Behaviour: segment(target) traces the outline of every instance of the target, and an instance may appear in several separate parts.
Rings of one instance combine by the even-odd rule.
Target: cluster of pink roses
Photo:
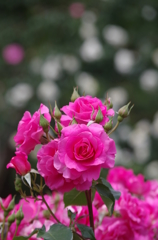
[[[19,123],[17,133],[13,140],[16,142],[16,156],[12,158],[6,168],[13,167],[19,175],[24,175],[31,171],[31,166],[28,160],[28,154],[34,149],[37,144],[43,143],[43,139],[45,139],[45,143],[38,152],[37,157],[37,168],[42,177],[44,177],[46,185],[52,190],[57,190],[60,192],[66,192],[74,188],[80,191],[89,190],[92,185],[92,181],[98,179],[100,174],[101,168],[112,168],[114,165],[116,150],[115,144],[105,131],[103,126],[109,121],[109,116],[114,116],[114,110],[110,109],[97,98],[93,98],[89,96],[83,96],[77,98],[74,102],[70,102],[69,105],[61,108],[65,115],[60,115],[61,111],[56,112],[56,108],[50,116],[48,107],[41,104],[40,109],[31,116],[30,112],[25,112],[23,117]],[[58,134],[56,139],[49,135],[48,130],[50,128],[51,116],[55,121],[55,128]],[[45,122],[47,130],[40,124],[41,114]]]
[[[114,116],[111,101],[107,98],[104,104],[97,98],[93,98],[90,96],[79,96],[75,88],[70,103],[59,110],[56,104],[54,110],[49,113],[49,109],[41,103],[39,110],[35,112],[32,117],[29,112],[25,112],[23,117],[19,123],[17,133],[14,138],[16,145],[16,154],[7,165],[7,168],[14,168],[17,174],[22,175],[21,179],[17,177],[15,183],[17,189],[23,198],[15,207],[8,211],[9,206],[11,200],[11,196],[0,202],[0,222],[2,222],[2,240],[5,240],[5,224],[8,224],[7,231],[7,240],[14,239],[14,236],[26,236],[33,240],[38,238],[39,230],[44,225],[47,231],[51,231],[51,226],[61,225],[67,228],[72,235],[76,234],[82,239],[87,239],[79,226],[90,226],[89,231],[95,232],[95,237],[89,238],[100,240],[104,239],[111,240],[152,240],[157,239],[158,231],[158,210],[157,206],[158,198],[158,181],[145,181],[143,175],[135,176],[132,170],[127,170],[122,167],[114,168],[116,149],[114,140],[109,137],[123,119],[128,116],[133,106],[129,109],[129,103],[123,107],[118,112],[117,124],[112,129],[112,119],[108,118]],[[28,156],[38,143],[42,145],[37,154],[37,171],[32,169],[28,160]],[[82,194],[84,190],[88,206],[82,206],[83,202],[77,202],[77,206],[71,201],[72,193],[78,190],[77,194]],[[44,178],[46,184],[54,193],[50,196],[44,196],[43,189],[44,187],[42,177]],[[22,180],[30,189],[31,197],[27,198],[21,187]],[[105,168],[110,169],[107,178],[111,185],[106,180],[100,176],[101,170]],[[17,217],[21,210],[25,216],[17,224]],[[36,175],[38,172],[41,176],[40,184],[36,184]],[[95,194],[94,199],[92,199],[92,188]],[[51,127],[51,120],[53,120],[54,128]],[[66,195],[70,198],[67,205]],[[54,131],[55,137],[51,133],[50,129]],[[12,222],[12,215],[16,215],[15,216]],[[64,203],[68,207],[64,209]],[[42,240],[43,235],[39,235]],[[120,199],[118,196],[121,191]],[[35,228],[37,232],[33,232]],[[63,193],[66,193],[63,198]]]
[[[111,170],[110,170],[107,178],[113,187],[117,190],[121,191],[121,198],[116,202],[113,216],[109,218],[107,209],[98,193],[96,192],[93,202],[93,214],[94,218],[96,239],[99,240],[105,239],[110,240],[116,239],[117,240],[152,240],[157,239],[158,233],[158,210],[157,206],[158,200],[158,181],[144,181],[143,175],[135,176],[132,170],[128,170],[122,167],[117,167]],[[16,206],[14,210],[15,214],[21,205],[24,214],[24,218],[18,227],[17,236],[24,235],[22,236],[27,236],[36,228],[41,228],[43,224],[44,224],[48,230],[50,226],[55,223],[55,221],[48,211],[45,205],[40,201],[34,202],[32,198],[27,198],[28,202],[23,199]],[[55,193],[51,196],[45,196],[47,202],[56,215],[60,222],[69,227],[70,219],[68,218],[67,211],[69,209],[76,214],[75,218],[75,222],[89,226],[88,207],[86,206],[71,206],[64,208],[63,198],[62,194]],[[13,223],[10,228],[7,240],[12,240],[15,230],[15,223]],[[12,196],[8,196],[5,200],[2,200],[2,204],[6,207],[8,206]],[[0,222],[3,222],[3,211],[0,206]],[[37,239],[35,235],[28,239],[33,240]]]

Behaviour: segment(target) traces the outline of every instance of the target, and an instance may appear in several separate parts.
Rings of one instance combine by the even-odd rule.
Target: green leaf
[[[64,194],[64,199],[65,207],[72,205],[83,206],[83,205],[87,205],[87,201],[86,199],[85,192],[82,192],[78,191],[74,188],[73,190]],[[95,189],[92,189],[92,200],[94,199],[95,191]]]
[[[86,238],[93,240],[96,240],[94,234],[93,230],[92,229],[92,228],[82,224],[77,224],[78,229],[81,231],[83,237]]]
[[[115,199],[118,200],[120,198],[121,194],[121,192],[114,190],[109,182],[108,183],[106,179],[105,181],[105,179],[101,177],[100,179],[103,184],[110,189],[111,192]]]
[[[82,238],[81,238],[75,233],[73,233],[73,240],[82,240]]]
[[[70,228],[67,227],[61,224],[55,224],[51,226],[48,232],[47,231],[46,233],[44,229],[40,229],[42,230],[38,232],[37,237],[41,237],[45,239],[43,240],[63,240],[61,239],[66,240],[73,240],[73,234]]]
[[[101,197],[107,207],[110,214],[111,216],[112,214],[114,209],[115,199],[109,188],[101,183],[99,183],[95,185],[95,187],[97,191]]]
[[[108,169],[101,168],[103,169],[101,169],[100,178],[102,178],[106,179],[107,178],[108,170]]]
[[[38,232],[37,237],[39,237],[46,232],[46,229],[44,225],[43,224],[42,228],[40,228]]]

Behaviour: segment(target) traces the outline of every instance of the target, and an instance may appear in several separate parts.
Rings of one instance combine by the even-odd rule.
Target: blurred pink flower
[[[6,46],[5,46],[2,53],[4,59],[8,64],[15,65],[19,64],[23,59],[24,57],[24,50],[22,46],[18,44],[10,44]]]
[[[147,180],[145,183],[144,177],[142,174],[138,174],[137,176],[134,174],[132,169],[124,169],[126,168],[119,166],[121,167],[116,167],[110,170],[107,177],[108,181],[112,183],[119,184],[120,186],[121,187],[126,189],[130,192],[138,195],[142,195],[149,191],[150,189],[150,184]]]
[[[70,15],[74,18],[79,18],[83,15],[85,8],[84,10],[84,5],[83,4],[79,2],[74,2],[76,3],[72,3],[69,7],[69,9]]]
[[[134,240],[134,234],[133,230],[128,223],[129,222],[124,220],[124,219],[117,217],[118,218],[112,217],[105,217],[103,220],[101,225],[97,227],[96,232],[95,230],[96,235],[96,239],[99,240],[107,239],[108,240]]]

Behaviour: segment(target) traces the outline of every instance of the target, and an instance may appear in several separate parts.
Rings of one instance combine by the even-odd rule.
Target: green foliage
[[[96,240],[94,234],[94,233],[91,227],[86,226],[82,224],[77,224],[78,229],[81,231],[83,237],[87,239],[87,238],[92,240]]]
[[[103,185],[107,187],[111,190],[110,191],[116,200],[118,200],[121,195],[121,192],[114,190],[111,185],[108,181],[101,177],[100,179],[102,183],[103,184],[105,184]]]
[[[87,201],[86,199],[85,192],[82,192],[78,191],[74,188],[73,190],[64,194],[64,199],[65,207],[72,205],[79,205],[77,206],[87,205]],[[92,193],[92,200],[94,199],[95,191],[93,188]]]
[[[38,231],[37,237],[41,237],[45,240],[62,240],[60,239],[69,240],[73,240],[73,234],[70,228],[67,227],[61,224],[55,224],[51,226],[48,232],[46,232],[44,227],[41,228],[39,232]]]
[[[99,183],[95,185],[95,187],[97,191],[101,197],[107,207],[110,214],[111,215],[112,215],[114,208],[115,203],[115,199],[109,188],[104,185],[100,183]]]
[[[82,240],[82,238],[81,238],[75,233],[73,233],[73,240]]]

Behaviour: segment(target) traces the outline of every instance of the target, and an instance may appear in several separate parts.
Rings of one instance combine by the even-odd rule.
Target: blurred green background
[[[75,2],[67,0],[22,0],[0,1],[0,46],[1,50],[0,59],[0,184],[0,196],[4,197],[11,192],[14,193],[14,183],[15,171],[11,169],[6,171],[6,165],[14,155],[15,147],[12,139],[16,131],[17,125],[26,109],[33,113],[38,109],[41,102],[47,105],[49,100],[53,106],[56,99],[59,107],[68,104],[73,87],[78,86],[80,94],[86,93],[104,100],[107,92],[113,103],[116,111],[123,105],[130,101],[135,105],[129,118],[122,123],[118,129],[112,136],[115,140],[117,145],[117,151],[116,164],[133,168],[136,173],[142,172],[148,178],[158,178],[158,69],[158,4],[157,0],[97,0]],[[30,157],[35,167],[36,163],[35,152]]]

